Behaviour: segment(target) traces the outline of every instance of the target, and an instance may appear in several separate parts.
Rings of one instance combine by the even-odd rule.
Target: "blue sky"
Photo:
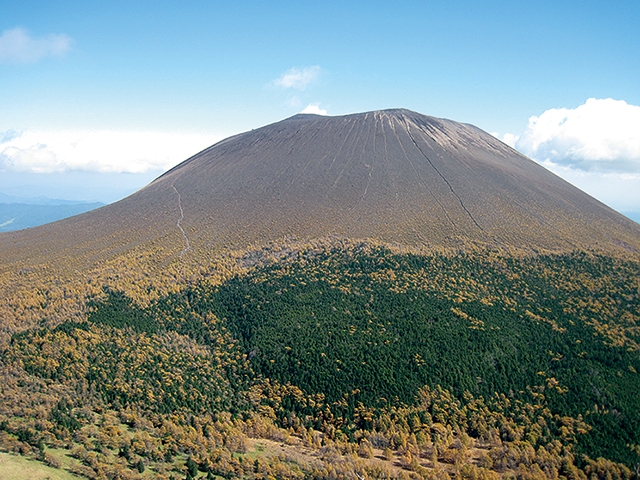
[[[306,109],[334,115],[397,107],[477,125],[504,140],[618,210],[640,212],[640,3],[636,0],[604,2],[567,1],[511,2],[504,1],[308,2],[117,2],[40,2],[5,0],[0,17],[0,192],[29,194],[33,191],[67,198],[112,201],[142,186],[159,173],[223,137],[283,119]]]

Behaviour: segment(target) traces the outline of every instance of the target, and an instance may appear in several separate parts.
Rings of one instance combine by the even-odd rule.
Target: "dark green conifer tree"
[[[186,463],[188,474],[190,474],[192,478],[196,477],[198,473],[198,466],[196,462],[191,458],[193,457],[189,457]]]

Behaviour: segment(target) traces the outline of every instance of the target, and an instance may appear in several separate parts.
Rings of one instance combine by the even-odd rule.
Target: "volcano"
[[[331,236],[353,239],[369,239],[406,245],[458,247],[472,244],[494,247],[558,250],[581,248],[640,250],[640,226],[576,188],[482,130],[470,125],[423,115],[402,108],[334,117],[300,114],[268,126],[230,137],[189,158],[128,198],[92,212],[41,227],[0,235],[0,252],[5,264],[28,257],[71,258],[86,264],[144,244],[162,245],[172,256],[223,248],[240,249],[282,239],[303,240]]]
[[[36,445],[66,449],[79,462],[75,471],[92,479],[123,471],[184,472],[185,458],[216,476],[263,478],[289,464],[295,473],[277,474],[284,478],[355,478],[358,471],[372,478],[436,478],[440,473],[468,478],[549,478],[632,477],[640,443],[640,293],[640,227],[476,127],[397,109],[334,117],[299,115],[222,141],[186,160],[124,200],[81,215],[36,228],[0,234],[0,451],[36,452]],[[272,442],[275,447],[250,450],[252,441]],[[278,469],[264,470],[271,449]],[[396,472],[397,466],[415,471],[416,477]],[[388,463],[368,467],[367,458]],[[283,445],[298,453],[285,457]],[[149,438],[141,449],[137,438]]]

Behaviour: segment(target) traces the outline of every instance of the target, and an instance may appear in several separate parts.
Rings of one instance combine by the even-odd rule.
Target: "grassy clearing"
[[[49,467],[38,461],[5,453],[0,453],[0,477],[4,480],[76,480],[80,478],[64,470]]]

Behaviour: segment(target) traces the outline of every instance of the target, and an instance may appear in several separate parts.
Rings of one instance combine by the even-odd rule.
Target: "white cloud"
[[[318,104],[310,104],[299,113],[306,114],[327,115],[327,110],[325,109],[321,109]]]
[[[26,131],[20,135],[10,139],[0,145],[0,171],[47,173],[71,171],[80,171],[110,173],[141,173],[168,169],[221,139],[221,135],[213,135],[155,132],[89,131]]]
[[[3,31],[0,37],[0,63],[34,63],[43,58],[48,57],[57,57],[65,55],[71,48],[74,42],[72,38],[65,34],[51,34],[41,37],[32,37],[24,28],[16,28]]]
[[[301,68],[295,67],[287,71],[279,78],[272,83],[275,85],[284,88],[290,88],[298,90],[305,90],[307,86],[315,82],[318,78],[322,71],[319,66],[310,66]]]
[[[517,149],[540,162],[550,162],[557,165],[570,167],[579,170],[609,172],[640,172],[640,107],[619,100],[590,98],[583,104],[574,109],[560,108],[547,110],[539,116],[531,116],[527,129],[520,137],[510,136],[517,139],[514,144]],[[502,139],[508,144],[507,138]]]
[[[586,171],[543,161],[542,165],[575,186],[615,209],[624,212],[640,212],[640,174],[630,173]]]
[[[505,143],[513,148],[515,148],[516,145],[520,137],[519,135],[509,134],[511,133],[507,133],[502,136],[501,140]]]

